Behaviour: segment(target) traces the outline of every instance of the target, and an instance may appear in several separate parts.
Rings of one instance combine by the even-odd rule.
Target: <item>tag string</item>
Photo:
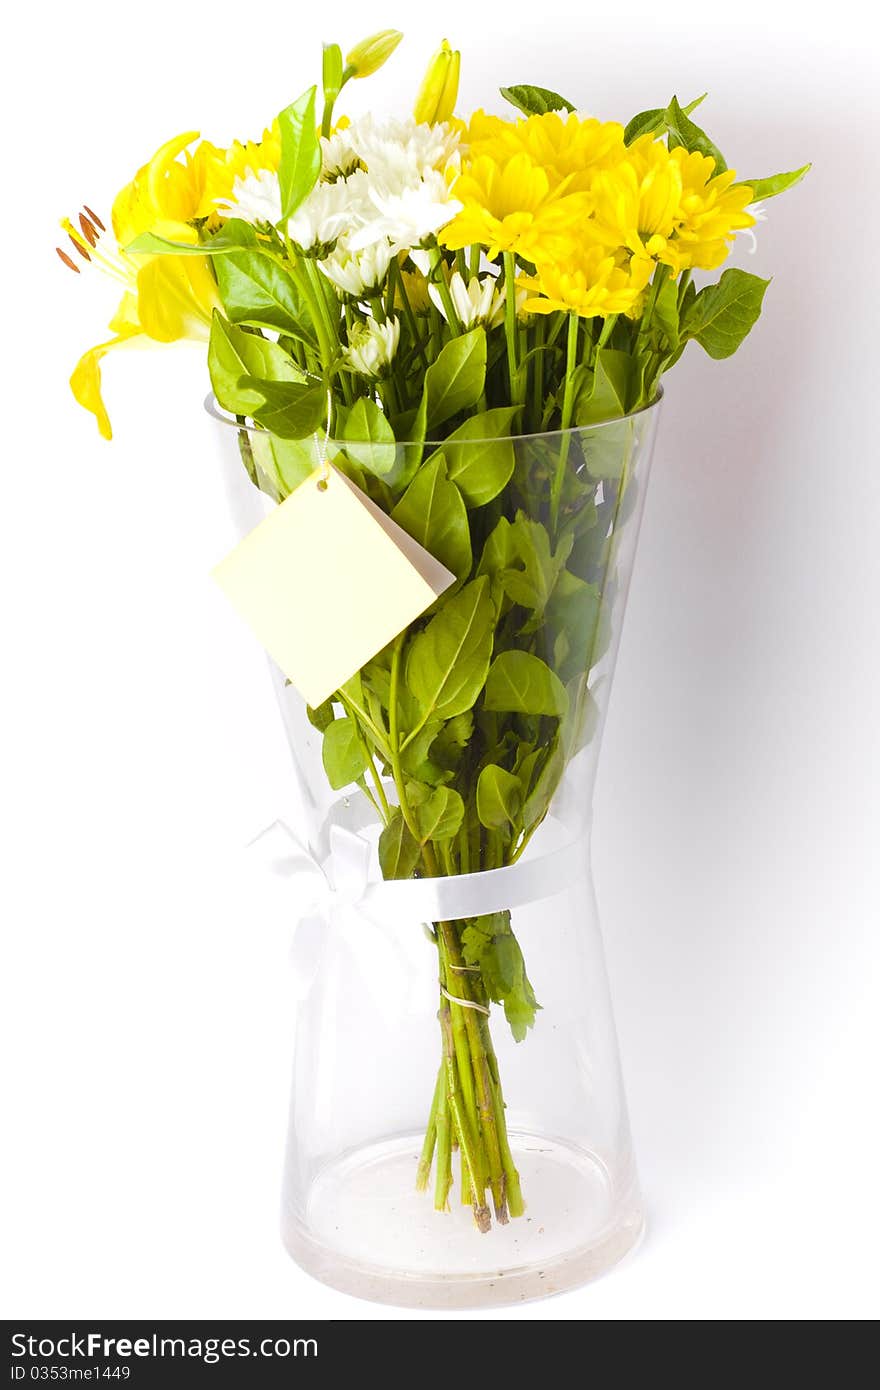
[[[324,438],[317,444],[318,466],[321,475],[318,482],[318,489],[322,491],[326,490],[330,477],[329,447],[331,435],[331,427],[333,404],[332,393],[329,386],[326,386],[326,416]],[[323,383],[323,378],[305,369],[301,369],[303,375],[311,380]]]

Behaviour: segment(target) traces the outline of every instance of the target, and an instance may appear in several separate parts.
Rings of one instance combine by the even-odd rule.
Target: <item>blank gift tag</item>
[[[213,576],[273,659],[313,708],[322,703],[434,602],[455,580],[455,576],[403,530],[337,469],[316,471],[262,521],[213,571]]]

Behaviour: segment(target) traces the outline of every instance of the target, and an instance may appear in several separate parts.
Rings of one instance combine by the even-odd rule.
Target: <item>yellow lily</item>
[[[204,256],[132,256],[124,249],[141,233],[151,230],[171,240],[198,244],[198,235],[192,223],[198,219],[216,219],[216,200],[230,192],[238,151],[225,152],[204,141],[191,151],[198,134],[191,131],[164,144],[116,197],[112,211],[112,234],[89,208],[80,213],[76,224],[68,218],[61,223],[78,258],[59,248],[58,253],[65,265],[79,274],[83,264],[102,270],[120,283],[125,293],[109,326],[112,336],[83,354],[69,382],[77,402],[95,415],[102,437],[111,438],[111,426],[101,394],[101,361],[109,350],[138,338],[169,342],[184,338],[208,339],[213,308],[218,301],[214,276]]]
[[[431,59],[415,103],[414,114],[416,122],[434,124],[450,120],[453,115],[458,93],[460,66],[460,52],[452,50],[448,41],[444,39],[440,47]]]

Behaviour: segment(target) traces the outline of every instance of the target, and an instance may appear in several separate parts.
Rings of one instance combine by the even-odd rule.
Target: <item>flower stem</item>
[[[517,331],[516,324],[515,261],[515,255],[506,251],[503,255],[505,298],[505,331],[507,350],[510,396],[512,405],[522,405],[524,401],[520,394],[520,373],[518,365]]]
[[[574,375],[577,362],[579,322],[576,313],[569,313],[568,320],[566,363],[566,371],[560,429],[567,432],[570,427],[574,403]],[[551,531],[555,536],[558,526],[559,512],[570,444],[570,435],[564,433],[561,439],[555,473],[551,486]]]
[[[425,1191],[428,1185],[436,1141],[437,1133],[437,1113],[441,1096],[445,1090],[445,1082],[444,1069],[442,1064],[438,1073],[431,1107],[417,1172],[416,1187],[418,1191]]]

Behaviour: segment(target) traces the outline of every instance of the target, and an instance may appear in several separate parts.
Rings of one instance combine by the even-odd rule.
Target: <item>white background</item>
[[[104,374],[117,439],[107,446],[69,396],[65,380],[81,349],[100,338],[114,299],[107,287],[65,273],[53,253],[56,219],[85,201],[100,212],[147,154],[169,135],[193,127],[220,143],[253,133],[316,76],[320,38],[351,42],[385,23],[410,31],[392,67],[357,94],[378,107],[410,103],[425,59],[444,32],[463,50],[462,110],[491,101],[498,84],[529,80],[557,88],[606,118],[711,90],[700,117],[744,177],[815,163],[809,182],[771,205],[751,269],[774,276],[761,322],[736,360],[714,364],[693,346],[670,382],[600,773],[594,857],[635,1135],[651,1226],[639,1256],[602,1282],[554,1301],[494,1314],[521,1319],[864,1319],[877,1314],[878,608],[878,353],[876,47],[853,6],[700,5],[444,4],[428,19],[341,1],[301,20],[302,6],[158,1],[134,9],[96,0],[87,6],[15,8],[4,79],[3,496],[2,500],[4,977],[6,1317],[420,1317],[355,1302],[309,1280],[281,1252],[276,1219],[290,1043],[284,929],[244,871],[241,844],[275,814],[287,757],[263,664],[207,576],[232,539],[209,425],[200,412],[205,368],[193,349],[115,355]]]

